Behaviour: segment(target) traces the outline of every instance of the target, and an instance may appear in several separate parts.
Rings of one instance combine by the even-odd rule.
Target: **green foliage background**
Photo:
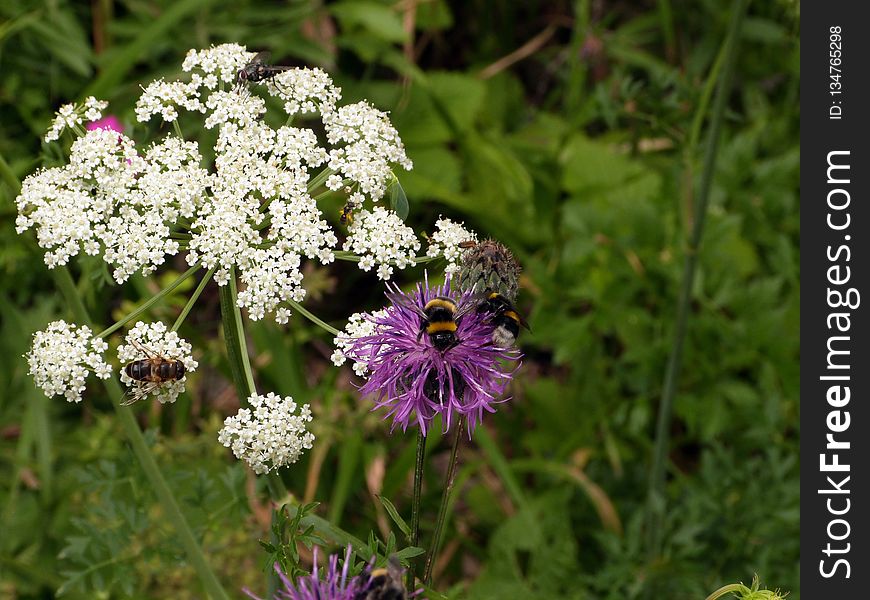
[[[409,223],[424,231],[443,213],[511,246],[525,269],[519,303],[534,331],[520,339],[526,360],[509,402],[486,420],[486,434],[465,445],[437,588],[461,598],[636,598],[651,577],[666,598],[701,598],[724,583],[753,578],[799,595],[798,555],[799,157],[799,6],[788,0],[749,4],[720,146],[672,423],[664,554],[650,561],[644,550],[643,520],[655,420],[672,333],[686,241],[705,140],[704,88],[728,27],[729,3],[710,0],[508,2],[496,0],[343,1],[97,0],[90,2],[15,0],[0,4],[0,155],[3,159],[0,220],[0,597],[21,598],[168,597],[203,597],[115,421],[109,400],[94,387],[80,406],[42,397],[28,378],[24,359],[32,332],[66,313],[31,235],[15,235],[14,183],[48,159],[40,139],[58,105],[92,94],[106,99],[136,137],[133,104],[141,83],[176,75],[186,50],[231,41],[271,51],[276,63],[323,66],[335,77],[347,102],[366,97],[390,112],[416,168],[401,179],[411,204]],[[383,494],[408,516],[414,437],[394,434],[355,395],[350,371],[330,366],[330,339],[297,315],[285,331],[264,323],[249,324],[259,386],[313,404],[316,449],[283,476],[295,495],[322,502],[316,513],[364,539],[372,527],[385,537],[391,522],[374,494]],[[221,421],[238,407],[221,341],[217,292],[210,286],[181,332],[201,353],[192,392],[173,406],[138,408],[155,453],[228,591],[263,590],[263,492],[215,439]],[[310,271],[308,308],[339,327],[349,313],[381,306],[383,286],[351,264]],[[91,313],[109,324],[160,287],[135,276],[123,290],[110,285],[100,264],[83,261],[74,268]],[[428,445],[432,463],[424,486],[423,541],[434,519],[450,442],[435,435]],[[149,314],[154,319],[174,319],[191,290],[182,288]],[[156,278],[170,282],[185,266],[178,261]]]

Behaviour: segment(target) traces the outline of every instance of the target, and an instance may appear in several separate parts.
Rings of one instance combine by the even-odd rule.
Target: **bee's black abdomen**
[[[125,367],[125,373],[133,380],[141,381],[151,374],[151,369],[150,362],[147,360],[138,360],[130,363]]]

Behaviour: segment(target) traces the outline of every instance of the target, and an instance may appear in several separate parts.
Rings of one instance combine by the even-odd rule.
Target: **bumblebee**
[[[140,345],[135,345],[146,354],[146,358],[133,361],[125,366],[124,371],[132,380],[138,384],[127,392],[121,404],[125,406],[130,405],[143,398],[160,386],[168,382],[177,381],[185,377],[186,369],[184,363],[180,360],[162,357]]]
[[[478,312],[491,314],[490,321],[495,327],[492,334],[492,340],[495,345],[502,348],[510,348],[515,344],[519,334],[521,326],[530,331],[529,325],[509,300],[497,292],[490,292],[478,307]]]
[[[407,600],[408,596],[402,582],[403,570],[396,557],[390,557],[386,568],[379,568],[371,570],[366,587],[354,596],[354,600]]]
[[[421,320],[418,335],[418,341],[424,333],[428,334],[433,346],[440,351],[444,352],[458,345],[460,341],[456,335],[459,319],[476,307],[473,303],[469,303],[460,309],[454,300],[445,296],[438,296],[428,301],[422,309],[406,297],[400,294],[387,294],[395,303],[400,304],[414,311],[419,315]]]

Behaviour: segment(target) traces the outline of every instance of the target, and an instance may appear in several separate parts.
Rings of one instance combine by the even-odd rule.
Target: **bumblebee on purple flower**
[[[428,279],[412,292],[405,293],[394,287],[386,295],[392,304],[376,315],[365,316],[374,325],[370,333],[345,341],[345,354],[364,366],[368,372],[367,381],[359,388],[363,395],[374,395],[377,408],[386,408],[388,417],[393,417],[393,427],[400,426],[404,430],[415,421],[424,435],[435,415],[442,415],[445,431],[458,417],[467,417],[469,435],[487,412],[495,412],[495,405],[508,399],[502,397],[519,364],[521,353],[511,347],[520,324],[527,326],[509,301],[490,287],[485,294],[477,293],[475,284],[465,291],[454,290],[449,279],[443,285],[429,286]],[[510,336],[503,333],[509,327]]]

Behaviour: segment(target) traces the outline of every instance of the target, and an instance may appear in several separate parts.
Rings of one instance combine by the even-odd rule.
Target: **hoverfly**
[[[145,397],[157,388],[169,382],[178,381],[185,377],[186,369],[184,363],[180,360],[161,356],[143,346],[133,340],[133,345],[143,352],[147,358],[135,360],[127,364],[124,369],[125,374],[133,380],[132,386],[127,392],[122,399],[121,405],[126,406],[130,405]]]

